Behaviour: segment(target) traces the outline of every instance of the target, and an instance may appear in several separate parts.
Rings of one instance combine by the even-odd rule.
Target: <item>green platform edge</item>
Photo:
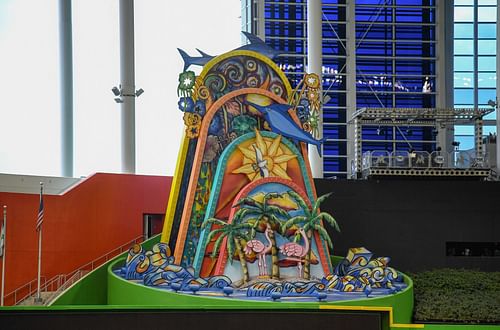
[[[122,310],[161,309],[170,310],[174,309],[235,310],[268,310],[273,309],[282,311],[305,310],[317,311],[324,305],[348,306],[393,307],[393,319],[395,324],[401,324],[390,329],[414,329],[411,325],[413,302],[413,282],[408,276],[404,275],[404,279],[408,286],[405,290],[386,297],[362,299],[345,301],[316,303],[312,302],[305,303],[295,302],[268,302],[250,301],[235,299],[205,297],[187,294],[178,294],[164,290],[147,287],[124,280],[112,273],[112,269],[124,261],[127,252],[124,252],[89,273],[69,288],[53,301],[50,306],[16,306],[0,307],[0,311],[17,310],[52,310],[56,311],[87,310]],[[467,329],[480,330],[500,330],[500,325],[478,325],[466,324],[462,325],[440,324],[425,324],[423,328],[431,330],[463,330]],[[160,234],[142,243],[143,248],[149,249],[160,240]],[[332,263],[336,265],[342,258],[340,257],[332,257]],[[387,328],[387,317],[383,317],[386,325],[382,328]],[[403,324],[407,324],[411,327],[405,328]]]

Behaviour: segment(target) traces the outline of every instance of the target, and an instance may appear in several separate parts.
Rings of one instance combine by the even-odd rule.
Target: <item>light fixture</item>
[[[119,96],[121,93],[121,91],[118,87],[114,86],[111,90],[115,96]]]
[[[494,101],[490,99],[491,100],[488,100],[487,104],[492,107],[496,108],[497,106],[497,102]]]
[[[144,91],[141,87],[140,89],[136,90],[135,95],[137,97],[138,97],[144,93]]]
[[[123,103],[124,102],[122,98],[121,97],[118,97],[114,98],[114,101],[117,103]]]

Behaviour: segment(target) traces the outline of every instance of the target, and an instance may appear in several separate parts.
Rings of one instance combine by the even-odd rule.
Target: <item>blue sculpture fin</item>
[[[214,57],[204,52],[197,48],[196,49],[202,56],[207,57]]]
[[[186,71],[188,67],[192,64],[192,59],[186,52],[179,48],[177,48],[184,62],[184,67],[183,71]]]
[[[245,31],[242,31],[242,32],[252,44],[260,44],[264,43],[260,38],[255,35]]]

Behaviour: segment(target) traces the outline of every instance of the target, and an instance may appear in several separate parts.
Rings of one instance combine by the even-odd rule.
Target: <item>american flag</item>
[[[43,187],[41,184],[40,191],[40,199],[39,208],[36,225],[36,230],[39,231],[43,222],[44,211],[43,196]]]

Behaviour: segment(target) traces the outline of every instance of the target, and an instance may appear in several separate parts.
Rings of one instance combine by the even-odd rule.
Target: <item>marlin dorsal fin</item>
[[[260,44],[264,43],[260,38],[255,35],[245,31],[242,31],[243,34],[247,37],[250,42],[250,43],[255,44]]]
[[[202,56],[207,57],[214,57],[204,52],[197,48],[196,49]]]

